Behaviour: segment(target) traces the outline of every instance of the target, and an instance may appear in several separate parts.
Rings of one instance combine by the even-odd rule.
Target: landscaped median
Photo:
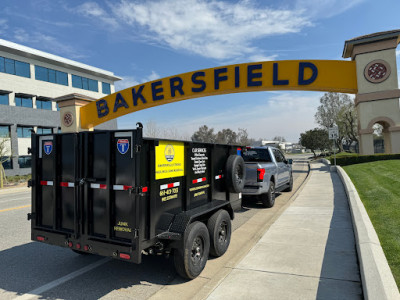
[[[400,283],[400,167],[400,160],[386,160],[352,165],[338,168],[338,172],[345,186],[349,199],[353,219],[360,265],[360,269],[363,282],[364,296],[368,299],[400,299],[398,289],[395,282]]]

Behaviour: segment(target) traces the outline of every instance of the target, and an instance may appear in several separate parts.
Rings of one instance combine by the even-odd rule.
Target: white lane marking
[[[110,261],[112,259],[107,257],[100,260],[85,267],[71,273],[58,279],[48,283],[44,285],[18,297],[14,298],[14,300],[27,300],[41,295],[45,292],[70,280],[96,268],[105,263]]]

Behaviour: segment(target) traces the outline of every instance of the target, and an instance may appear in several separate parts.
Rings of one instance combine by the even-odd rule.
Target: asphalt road
[[[30,192],[19,192],[17,193],[0,194],[0,299],[99,299],[147,299],[177,277],[172,259],[154,256],[144,257],[142,264],[137,265],[92,255],[79,255],[68,249],[30,241],[30,224],[26,217],[30,209]],[[241,226],[263,207],[259,204],[249,201],[244,201],[242,211],[236,214],[233,223],[233,228],[237,229]],[[295,155],[293,168],[294,180],[294,191],[301,184],[308,170],[306,158],[310,155]],[[276,201],[287,201],[293,193],[283,193],[277,197]]]

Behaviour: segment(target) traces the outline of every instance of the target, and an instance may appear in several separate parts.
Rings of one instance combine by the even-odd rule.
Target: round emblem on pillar
[[[63,118],[63,122],[64,126],[69,127],[73,124],[74,120],[74,117],[72,113],[70,112],[66,112],[65,114],[64,112]]]
[[[373,83],[378,83],[382,82],[388,78],[390,74],[391,71],[390,66],[386,61],[382,60],[375,60],[371,62],[365,67],[364,74],[365,78],[369,81]]]

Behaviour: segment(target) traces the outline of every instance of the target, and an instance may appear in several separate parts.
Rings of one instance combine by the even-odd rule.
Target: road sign
[[[329,139],[331,140],[335,140],[339,138],[339,131],[337,126],[329,128]]]

